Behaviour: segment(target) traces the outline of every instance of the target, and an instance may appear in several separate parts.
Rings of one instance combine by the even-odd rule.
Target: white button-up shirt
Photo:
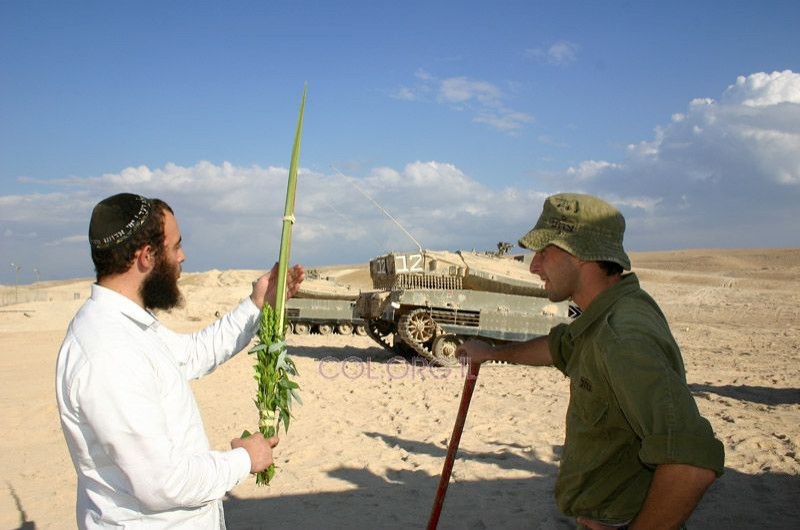
[[[189,380],[203,376],[247,346],[258,326],[259,310],[248,297],[230,313],[203,330],[193,334],[177,334],[164,327],[151,313],[114,291],[93,284],[92,293],[71,322],[57,359],[56,392],[63,430],[77,474],[77,520],[79,528],[224,529],[221,498],[250,473],[250,458],[243,448],[220,452],[211,450]]]

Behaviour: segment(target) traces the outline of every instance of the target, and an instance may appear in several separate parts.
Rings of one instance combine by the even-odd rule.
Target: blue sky
[[[106,196],[125,190],[163,198],[175,208],[188,255],[185,270],[268,267],[277,257],[286,176],[300,95],[306,81],[308,89],[293,256],[309,266],[361,262],[387,251],[414,248],[408,238],[357,191],[362,189],[390,212],[427,248],[492,250],[500,240],[514,242],[535,222],[545,196],[562,190],[598,194],[618,206],[628,218],[627,248],[634,251],[698,247],[780,247],[800,245],[800,47],[796,34],[800,19],[800,3],[793,1],[601,2],[597,1],[255,2],[47,2],[2,0],[0,10],[0,284],[16,281],[12,262],[20,266],[21,282],[32,281],[35,267],[43,279],[92,276],[86,233],[91,206]]]

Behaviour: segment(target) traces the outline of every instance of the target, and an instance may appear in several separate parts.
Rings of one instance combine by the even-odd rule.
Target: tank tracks
[[[390,338],[393,332],[387,324],[383,321],[378,319],[370,319],[366,321],[365,326],[366,334],[386,350],[391,353],[396,353],[393,348]]]
[[[407,359],[411,359],[415,356],[421,357],[437,365],[445,367],[452,367],[461,364],[455,354],[457,347],[463,342],[463,338],[455,335],[445,334],[441,328],[433,319],[429,311],[423,308],[418,308],[406,313],[399,318],[396,330],[393,323],[378,319],[369,319],[365,325],[366,334],[391,354],[401,356]],[[489,364],[506,364],[493,361]]]
[[[365,328],[366,334],[387,351],[393,355],[398,355],[408,359],[412,358],[415,352],[407,345],[402,341],[397,340],[392,338],[396,331],[393,323],[388,322],[378,319],[369,319],[365,321]]]
[[[423,308],[418,308],[403,315],[398,322],[398,333],[403,341],[410,346],[422,357],[440,366],[449,367],[459,365],[460,361],[455,354],[457,348],[464,340],[456,335],[445,334],[441,327],[437,324],[428,310]]]

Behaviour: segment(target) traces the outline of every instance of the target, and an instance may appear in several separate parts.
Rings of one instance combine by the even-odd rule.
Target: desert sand
[[[757,250],[695,250],[631,254],[636,273],[665,311],[684,354],[690,388],[726,449],[726,473],[711,488],[688,523],[692,529],[797,528],[800,511],[800,249],[761,249]],[[302,403],[276,451],[277,475],[270,487],[256,487],[252,478],[237,486],[224,501],[230,529],[267,528],[422,528],[427,523],[463,386],[463,374],[457,369],[436,369],[390,362],[390,356],[365,336],[289,336],[290,353],[299,367]],[[4,431],[0,441],[0,465],[3,481],[0,497],[0,528],[74,529],[75,475],[60,428],[54,394],[54,361],[69,320],[89,293],[90,279],[1,288],[6,305],[0,307],[0,419]],[[516,528],[557,529],[566,520],[555,511],[552,492],[563,440],[568,383],[555,369],[500,365],[484,366],[476,387],[439,528]],[[212,446],[224,451],[231,438],[256,425],[251,357],[244,352],[209,376],[193,384]],[[175,330],[192,331],[204,325],[245,297],[258,271],[210,271],[183,275],[181,282],[187,300],[185,307],[160,317]],[[341,281],[368,288],[364,267],[336,267],[327,271]]]

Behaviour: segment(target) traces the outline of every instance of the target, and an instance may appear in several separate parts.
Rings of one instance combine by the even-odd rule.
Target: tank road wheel
[[[432,351],[435,361],[443,366],[453,366],[458,364],[459,360],[456,356],[456,349],[463,341],[454,335],[440,335],[434,341],[432,347]]]
[[[419,308],[406,313],[398,319],[398,331],[397,336],[420,356],[433,361],[433,356],[429,349],[431,340],[440,331],[428,310],[423,308]]]
[[[330,324],[326,323],[322,323],[318,325],[318,330],[319,334],[324,335],[328,335],[332,333],[333,329],[333,328]]]
[[[428,312],[424,310],[416,310],[406,315],[404,324],[410,337],[418,344],[423,344],[432,339],[436,331],[436,325]]]
[[[293,329],[293,333],[297,335],[305,335],[309,334],[310,330],[310,325],[305,322],[295,322],[292,327]]]
[[[351,335],[353,332],[353,325],[348,322],[342,322],[336,325],[336,331],[342,335]]]
[[[365,336],[367,335],[367,331],[364,325],[356,325],[355,328],[355,334],[359,336]]]

